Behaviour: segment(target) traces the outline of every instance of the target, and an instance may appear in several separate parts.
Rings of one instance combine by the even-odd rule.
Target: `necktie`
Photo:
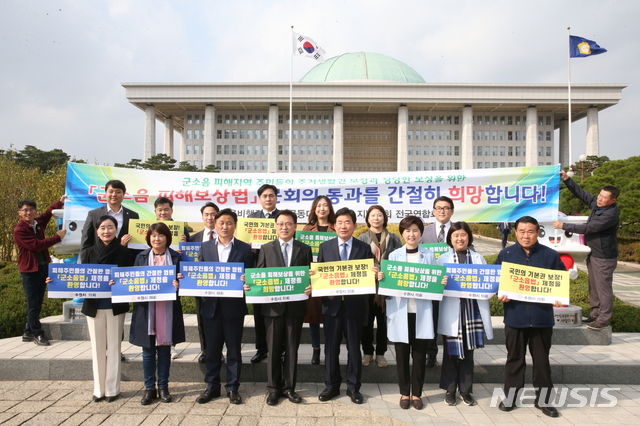
[[[284,262],[284,266],[287,267],[289,266],[288,249],[287,251],[288,245],[288,243],[286,242],[282,244],[282,250]]]
[[[265,216],[265,218],[270,218],[271,216],[271,214],[270,213],[266,213]]]
[[[213,236],[214,232],[213,231],[209,231],[209,240],[213,240]]]
[[[348,260],[347,245],[347,243],[343,243],[341,244],[342,248],[340,255],[341,260],[344,261]]]
[[[443,243],[441,242],[445,242],[445,225],[440,225],[441,229],[437,239],[438,239],[438,242]]]

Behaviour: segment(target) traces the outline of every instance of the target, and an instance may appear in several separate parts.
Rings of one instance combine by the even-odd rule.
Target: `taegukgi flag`
[[[607,52],[607,50],[601,47],[594,41],[590,40],[577,36],[570,36],[570,58],[579,57],[587,57]]]
[[[293,54],[299,56],[303,56],[310,57],[320,62],[324,62],[324,58],[325,52],[322,48],[318,46],[316,42],[312,39],[294,32],[293,33]]]

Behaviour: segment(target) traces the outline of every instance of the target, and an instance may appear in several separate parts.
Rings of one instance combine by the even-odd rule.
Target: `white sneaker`
[[[373,355],[369,355],[365,354],[362,359],[362,365],[364,366],[368,366],[373,360]]]
[[[388,363],[386,359],[383,355],[377,355],[376,358],[376,362],[380,368],[384,368],[388,366]]]
[[[176,346],[171,346],[171,359],[175,360],[176,359],[180,356],[179,355],[175,347]]]

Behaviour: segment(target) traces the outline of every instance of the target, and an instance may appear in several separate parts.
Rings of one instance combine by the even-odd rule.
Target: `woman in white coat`
[[[431,301],[411,298],[390,297],[386,298],[387,330],[388,339],[394,343],[396,353],[398,380],[401,396],[400,407],[407,410],[411,405],[418,410],[423,409],[423,403],[421,399],[426,367],[426,355],[428,340],[435,338]],[[406,245],[396,250],[389,255],[389,260],[436,265],[435,255],[429,250],[418,246],[424,227],[422,220],[415,216],[408,216],[399,223],[400,232],[405,241]],[[384,279],[384,273],[378,273],[379,280]],[[413,366],[411,369],[409,359],[410,354],[413,361]]]
[[[470,299],[445,296],[440,303],[438,326],[438,333],[443,336],[443,358],[441,372],[440,388],[446,391],[445,396],[445,403],[449,405],[456,405],[456,391],[459,390],[463,403],[470,406],[476,403],[472,395],[473,377],[474,364],[473,359],[474,349],[484,347],[484,340],[493,338],[489,301],[485,299]],[[439,257],[438,264],[443,265],[447,263],[472,264],[487,264],[482,256],[469,248],[473,241],[473,235],[468,225],[464,222],[457,222],[452,224],[446,238],[446,242],[452,249]]]

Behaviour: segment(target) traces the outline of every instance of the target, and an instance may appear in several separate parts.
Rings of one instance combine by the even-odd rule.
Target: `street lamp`
[[[571,166],[568,173],[567,173],[571,178],[575,174],[573,170],[574,168],[581,171],[581,182],[584,182],[585,175],[585,171],[592,172],[596,167],[595,165],[589,164],[585,165],[586,160],[587,162],[588,157],[584,154],[583,154],[579,156],[579,158],[580,166],[575,165]]]

